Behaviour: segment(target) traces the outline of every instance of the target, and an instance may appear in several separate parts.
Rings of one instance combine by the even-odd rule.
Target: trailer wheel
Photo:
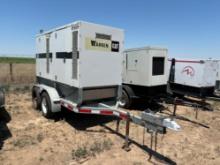
[[[0,90],[0,110],[2,106],[3,107],[5,103],[5,99],[4,92]]]
[[[119,106],[123,108],[129,108],[131,106],[132,102],[132,101],[125,90],[123,88],[122,93],[122,95],[120,99],[119,100]]]
[[[177,97],[181,99],[184,98],[184,94],[175,93],[173,94],[176,98]]]
[[[43,92],[43,94],[41,96],[41,107],[42,115],[47,118],[51,118],[53,114],[52,111],[50,99],[49,95],[45,92]]]
[[[35,110],[39,110],[40,108],[41,99],[40,101],[40,95],[37,88],[35,87],[33,87],[32,92],[32,106]]]

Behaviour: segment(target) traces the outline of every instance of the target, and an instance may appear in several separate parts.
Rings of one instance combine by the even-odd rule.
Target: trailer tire
[[[174,93],[176,92],[173,93],[174,97],[177,97],[181,99],[184,98],[184,94]]]
[[[123,108],[130,108],[131,104],[132,104],[132,100],[124,89],[122,91],[122,95],[119,100],[119,106]]]
[[[0,110],[5,104],[5,97],[4,92],[0,90]]]
[[[41,104],[41,98],[37,87],[33,87],[32,92],[32,107],[36,110],[40,110]]]
[[[43,92],[41,96],[41,107],[42,115],[47,118],[51,118],[53,115],[52,109],[51,102],[49,95],[45,92]]]

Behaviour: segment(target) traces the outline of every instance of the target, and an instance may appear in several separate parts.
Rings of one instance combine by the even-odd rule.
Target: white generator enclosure
[[[128,84],[144,86],[149,87],[155,86],[166,85],[167,81],[166,74],[167,76],[166,70],[167,72],[166,66],[167,68],[167,56],[168,50],[163,48],[145,47],[142,48],[132,49],[125,50],[123,54],[123,83]]]
[[[124,40],[124,34],[123,30],[111,27],[86,22],[79,21],[54,29],[38,35],[36,38],[36,67],[37,83],[44,84],[56,88],[60,96],[64,98],[75,102],[79,104],[95,100],[117,98],[120,93],[120,87],[122,79],[121,75],[122,69],[122,56]]]
[[[141,48],[137,48],[125,50],[123,54],[123,90],[128,94],[130,98],[135,98],[136,97],[140,98],[153,97],[162,93],[166,93],[167,77],[167,67],[167,56],[168,50],[164,48],[148,47],[143,47]]]
[[[217,61],[211,60],[190,60],[170,59],[169,62],[169,66],[170,70],[169,79],[170,87],[175,93],[188,94],[196,95],[201,96],[208,96],[213,94],[214,89],[216,82],[217,67],[218,67]]]

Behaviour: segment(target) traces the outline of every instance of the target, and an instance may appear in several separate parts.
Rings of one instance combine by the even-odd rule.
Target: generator
[[[38,84],[43,84],[47,86],[55,88],[58,92],[59,96],[75,103],[79,105],[98,100],[107,100],[116,101],[121,92],[121,86],[122,80],[121,76],[122,72],[122,53],[124,49],[124,31],[120,29],[81,21],[78,21],[41,33],[36,37],[36,77]]]
[[[217,61],[213,60],[197,60],[169,59],[169,70],[170,70],[168,78],[168,93],[170,93],[178,96],[182,96],[186,95],[199,97],[204,98],[210,96],[212,96],[214,92],[216,84],[216,77],[218,64]]]
[[[157,139],[157,133],[166,134],[166,128],[176,131],[180,131],[180,127],[174,120],[154,113],[149,110],[140,114],[142,115],[135,115],[124,110],[118,108],[118,100],[121,94],[123,50],[124,40],[124,34],[123,30],[111,27],[80,21],[78,21],[40,34],[36,38],[36,47],[37,51],[36,60],[36,70],[37,82],[33,85],[32,92],[32,97],[33,109],[41,111],[43,116],[47,118],[52,118],[54,113],[59,112],[62,110],[67,110],[77,114],[88,115],[113,116],[117,119],[116,132],[118,132],[120,127],[119,126],[121,120],[126,121],[125,130],[125,142],[123,147],[126,151],[130,150],[129,146],[130,142],[129,133],[131,122],[142,127],[150,133],[151,133],[151,142],[153,145],[153,139]],[[85,122],[82,117],[81,122]]]
[[[122,78],[123,86],[123,91],[122,96],[120,100],[120,106],[129,108],[132,104],[132,100],[137,99],[153,98],[159,94],[166,93],[167,77],[167,58],[168,50],[165,48],[153,47],[147,46],[149,47],[136,48],[125,50],[123,54],[123,80]]]

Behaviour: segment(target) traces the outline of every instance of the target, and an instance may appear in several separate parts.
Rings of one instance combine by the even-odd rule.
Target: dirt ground
[[[42,164],[55,165],[73,165],[77,164],[90,165],[102,165],[109,164],[132,165],[155,164],[206,164],[215,165],[220,164],[220,104],[213,102],[214,112],[206,111],[199,111],[198,119],[195,119],[195,112],[192,108],[186,107],[178,107],[177,113],[180,119],[175,119],[181,126],[181,131],[177,132],[168,130],[166,135],[158,135],[158,142],[157,151],[153,153],[152,159],[148,161],[149,157],[150,135],[146,133],[143,146],[143,128],[142,128],[131,123],[130,136],[134,143],[130,144],[131,151],[127,152],[121,148],[124,142],[123,137],[112,132],[111,129],[115,130],[116,125],[114,118],[98,116],[79,115],[65,111],[56,115],[53,120],[49,120],[42,117],[40,112],[32,109],[30,92],[20,91],[7,93],[7,104],[5,113],[8,112],[8,117],[7,121],[3,120],[0,123],[0,165],[37,165]],[[121,122],[120,127],[120,133],[124,136],[125,128],[125,122]],[[162,114],[171,114],[172,106],[170,105]],[[139,113],[139,110],[130,110],[134,113]]]

